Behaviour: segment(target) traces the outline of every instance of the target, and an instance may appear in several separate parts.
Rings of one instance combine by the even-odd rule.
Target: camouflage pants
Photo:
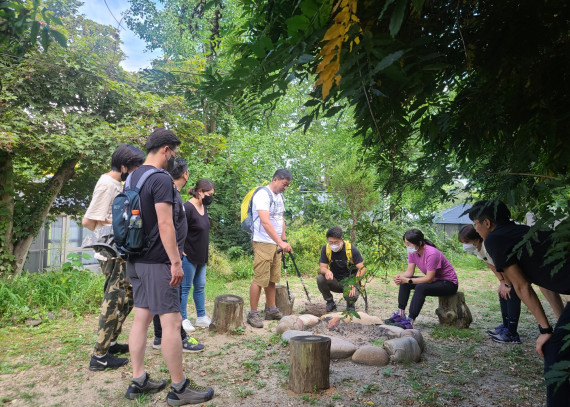
[[[101,263],[101,267],[102,271],[106,277],[104,288],[104,295],[102,303],[96,342],[94,349],[94,355],[104,356],[108,351],[111,342],[115,342],[121,332],[123,323],[133,307],[133,294],[132,287],[128,279],[126,271],[126,262],[119,258],[111,258]]]

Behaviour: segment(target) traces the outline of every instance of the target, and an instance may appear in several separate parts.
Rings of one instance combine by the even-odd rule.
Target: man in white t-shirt
[[[96,342],[89,366],[90,370],[97,371],[108,369],[115,369],[128,363],[128,359],[116,357],[115,354],[128,353],[128,345],[116,343],[118,337],[121,332],[123,323],[133,306],[132,288],[126,274],[126,263],[119,257],[110,251],[106,250],[101,253],[97,252],[95,256],[100,262],[102,272],[105,276],[104,294],[102,303]],[[129,144],[122,144],[113,153],[111,159],[111,171],[102,175],[96,184],[90,204],[82,220],[82,225],[94,232],[94,236],[88,238],[95,242],[100,236],[112,236],[112,203],[117,194],[123,190],[121,181],[126,179],[127,175],[144,163],[145,154],[139,149]]]
[[[254,270],[253,280],[250,286],[250,305],[251,309],[246,320],[252,327],[263,328],[263,322],[257,309],[262,287],[266,296],[266,304],[268,308],[265,318],[269,320],[282,318],[282,314],[275,304],[276,284],[280,281],[281,267],[279,248],[285,253],[293,251],[291,247],[286,240],[284,214],[284,201],[282,193],[287,189],[292,178],[291,173],[285,169],[279,169],[275,173],[270,184],[266,187],[259,189],[252,198],[252,211],[254,222],[252,241],[254,256],[253,266]]]

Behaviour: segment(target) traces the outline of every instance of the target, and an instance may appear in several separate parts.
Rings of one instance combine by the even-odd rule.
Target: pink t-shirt
[[[430,270],[435,270],[435,276],[433,281],[446,280],[450,281],[458,285],[458,281],[456,273],[454,269],[450,263],[440,251],[433,246],[425,245],[424,253],[420,256],[416,253],[408,254],[408,263],[412,263],[416,265],[424,275]]]

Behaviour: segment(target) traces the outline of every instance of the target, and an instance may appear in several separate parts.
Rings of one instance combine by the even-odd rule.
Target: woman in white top
[[[458,239],[463,245],[464,250],[469,253],[475,255],[480,259],[486,262],[490,269],[492,270],[499,280],[498,292],[502,316],[503,323],[487,332],[495,342],[506,343],[516,343],[520,345],[521,341],[517,330],[521,307],[521,301],[517,295],[510,282],[503,273],[498,273],[490,256],[487,254],[482,237],[478,234],[473,225],[466,225],[458,232]]]

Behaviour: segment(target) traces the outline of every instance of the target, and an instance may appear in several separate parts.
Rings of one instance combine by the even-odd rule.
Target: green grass
[[[436,339],[448,339],[452,338],[469,340],[476,341],[481,341],[485,336],[480,330],[470,329],[465,329],[447,326],[435,326],[432,332],[432,336]]]

